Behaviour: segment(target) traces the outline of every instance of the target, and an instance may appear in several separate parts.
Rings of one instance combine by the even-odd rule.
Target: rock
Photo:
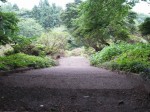
[[[82,96],[85,98],[89,98],[89,96]]]
[[[4,96],[2,96],[1,99],[4,99]]]
[[[45,105],[40,105],[41,108],[45,107],[43,106]]]
[[[118,103],[118,105],[123,105],[124,103],[123,99],[122,101],[121,99]]]
[[[71,100],[75,100],[77,97],[78,96],[71,96]]]
[[[53,112],[54,112],[58,109],[53,108],[49,109]]]

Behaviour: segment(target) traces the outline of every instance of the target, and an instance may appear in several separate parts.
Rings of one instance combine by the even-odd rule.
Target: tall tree
[[[141,32],[143,36],[150,35],[150,18],[146,18],[144,22],[139,26]]]
[[[19,6],[18,8],[17,4],[15,4],[11,7],[16,11],[19,11]]]
[[[13,5],[10,3],[5,4],[3,5],[2,3],[1,10],[3,12],[13,12]]]
[[[79,4],[83,1],[80,0],[74,0],[75,4]]]
[[[0,44],[7,44],[8,42],[12,42],[13,38],[15,38],[17,34],[18,30],[18,28],[17,24],[19,20],[18,19],[15,14],[11,13],[6,13],[0,12]]]
[[[32,17],[36,18],[38,21],[40,18],[40,12],[39,14],[40,11],[38,7],[38,6],[35,5],[32,10]]]
[[[61,24],[60,13],[62,9],[59,7],[58,7],[54,4],[50,5],[48,1],[49,0],[41,0],[38,6],[34,6],[34,8],[32,10],[32,18],[33,16],[36,20],[40,21],[39,22],[45,29],[54,27]]]
[[[0,0],[0,1],[5,2],[7,1],[5,0]]]
[[[67,27],[69,29],[73,28],[74,24],[73,26],[73,20],[79,17],[78,15],[79,9],[79,5],[83,2],[80,0],[76,0],[72,3],[70,3],[66,5],[66,9],[63,13],[62,11],[61,18],[63,22]]]
[[[123,22],[124,18],[128,15],[129,6],[124,4],[124,0],[101,0],[88,0],[81,4],[79,11],[80,11],[79,16],[80,17],[75,20],[75,24],[76,26],[73,33],[77,37],[84,43],[86,44],[84,45],[92,46],[96,50],[100,50],[102,45],[109,45],[108,41],[111,39],[112,41],[113,39],[115,43],[116,40],[126,40],[124,39],[128,38],[128,31],[124,25]]]
[[[41,36],[41,35],[44,30],[40,24],[36,22],[37,21],[31,18],[21,18],[18,24],[19,30],[19,35],[26,37],[34,37]]]
[[[5,13],[0,11],[0,45],[2,44],[6,44],[12,41],[16,36],[18,31],[18,27],[17,24],[19,20],[18,19],[14,13]],[[0,0],[0,1],[5,2],[7,1],[5,0]]]

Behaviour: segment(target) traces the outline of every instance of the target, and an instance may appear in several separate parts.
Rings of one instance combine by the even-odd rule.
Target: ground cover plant
[[[54,60],[51,60],[53,59],[47,57],[47,59],[45,56],[45,58],[34,56],[29,55],[22,53],[19,53],[15,54],[7,56],[0,57],[0,71],[3,70],[5,71],[14,69],[19,68],[31,67],[36,68],[41,68],[54,66],[55,64]]]
[[[90,60],[92,65],[96,66],[100,66],[114,70],[121,70],[129,72],[137,73],[142,74],[146,75],[145,76],[150,78],[150,44],[141,44],[143,43],[137,44],[132,44],[123,43],[119,44],[115,44],[105,47],[102,51],[98,52],[91,56],[91,60]]]

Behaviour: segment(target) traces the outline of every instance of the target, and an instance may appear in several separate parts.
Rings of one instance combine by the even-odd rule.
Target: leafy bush
[[[9,55],[14,53],[14,49],[10,46],[12,45],[7,44],[5,45],[1,45],[0,48],[0,56]]]
[[[103,48],[103,50],[98,52],[93,55],[92,55],[91,59],[91,63],[92,65],[96,65],[101,64],[107,61],[109,61],[115,58],[117,58],[115,57],[119,55],[124,52],[125,52],[129,49],[131,49],[135,47],[130,44],[127,44],[123,43],[121,44],[113,44],[110,46],[106,46],[108,47]]]
[[[15,38],[18,31],[18,27],[17,24],[19,20],[18,19],[16,15],[17,14],[11,13],[4,13],[0,11],[0,45],[4,45],[10,42],[12,42],[13,38]]]
[[[12,49],[8,50],[7,49],[4,53],[5,57],[6,56],[14,54],[14,50]]]
[[[146,71],[146,70],[150,68],[150,44],[115,44],[117,45],[112,45],[104,48],[102,51],[95,54],[91,57],[91,64],[95,65],[96,66],[103,66],[108,68],[121,70],[136,73],[142,73]]]
[[[24,52],[25,52],[28,46],[30,46],[33,40],[33,38],[27,38],[22,36],[18,36],[15,40],[15,44],[13,45],[14,51],[15,53]]]
[[[89,47],[90,48],[81,47],[80,48],[76,48],[70,51],[68,50],[65,51],[65,56],[80,56],[89,57],[90,55],[95,53],[95,50],[93,48]]]
[[[66,48],[67,44],[67,39],[69,35],[68,33],[64,32],[60,32],[50,31],[50,32],[42,34],[43,35],[39,38],[38,39],[35,44],[35,45],[37,44],[42,46],[44,47],[43,51],[44,50],[46,54],[48,54],[52,55],[57,54]]]
[[[20,52],[30,55],[41,56],[42,57],[46,56],[45,47],[43,45],[37,44],[33,44],[33,42],[34,42],[36,38],[32,37],[32,38],[21,37],[21,36],[17,38],[18,40],[17,39],[17,44],[13,45],[14,51],[16,53],[20,53]]]
[[[18,24],[18,26],[20,30],[19,31],[19,35],[27,37],[40,36],[41,36],[42,32],[44,31],[44,27],[43,29],[42,26],[32,18],[21,18]]]
[[[137,45],[133,45],[134,47],[133,49],[129,49],[129,50],[123,53],[117,58],[114,61],[113,59],[113,63],[115,63],[119,65],[119,68],[117,69],[124,70],[136,73],[138,73],[142,72],[146,69],[150,67],[150,45],[139,44]]]
[[[142,35],[150,35],[150,17],[149,17],[145,19],[143,23],[139,26],[140,32],[141,30]]]
[[[14,54],[9,56],[0,57],[0,70],[10,70],[18,68],[31,67],[37,68],[41,68],[53,66],[55,65],[55,62],[50,58],[45,58],[34,56],[28,55],[21,53],[16,53],[18,54]]]

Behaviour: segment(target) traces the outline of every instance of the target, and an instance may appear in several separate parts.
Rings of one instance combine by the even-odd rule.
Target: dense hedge
[[[146,74],[149,78],[150,76],[150,44],[129,44],[121,43],[123,44],[118,44],[105,47],[102,51],[98,52],[93,55],[92,54],[91,61],[90,59],[92,65],[99,66],[101,66],[115,70],[121,70],[136,73],[140,73],[145,75]]]
[[[0,70],[10,70],[18,68],[31,67],[37,68],[41,68],[53,66],[55,65],[55,63],[52,59],[48,58],[44,58],[35,56],[33,56],[21,53],[17,53],[17,54],[10,55],[8,56],[0,57]]]

